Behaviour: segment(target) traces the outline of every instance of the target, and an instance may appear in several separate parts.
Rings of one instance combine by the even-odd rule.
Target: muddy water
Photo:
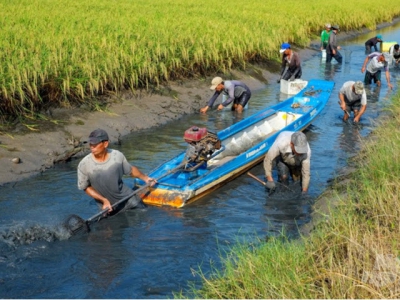
[[[388,91],[384,76],[382,89],[368,88],[369,101],[367,111],[359,126],[342,123],[342,112],[337,103],[337,91],[346,80],[363,80],[360,68],[365,57],[363,43],[375,33],[370,33],[342,43],[343,65],[326,66],[318,54],[303,63],[303,76],[305,80],[313,78],[334,80],[335,86],[327,107],[306,131],[312,150],[312,178],[309,196],[301,197],[298,192],[299,186],[291,184],[288,189],[280,186],[274,194],[268,195],[260,183],[245,175],[233,181],[206,197],[182,209],[149,207],[143,211],[131,211],[96,224],[90,234],[79,234],[72,237],[59,225],[70,214],[75,213],[86,219],[98,211],[96,204],[76,188],[76,169],[78,161],[60,166],[35,178],[0,188],[0,200],[2,207],[0,214],[0,298],[171,298],[173,291],[188,288],[188,281],[201,282],[195,272],[200,268],[206,273],[214,267],[220,267],[220,258],[236,241],[257,241],[285,230],[289,236],[296,237],[298,227],[310,220],[311,205],[315,199],[327,186],[327,181],[334,176],[360,148],[360,138],[368,135],[393,92]],[[129,160],[146,172],[186,148],[182,138],[183,132],[192,125],[204,126],[217,132],[240,119],[229,111],[219,113],[213,111],[207,115],[190,115],[161,128],[155,128],[126,137],[121,146],[114,147],[124,152]],[[278,84],[272,83],[261,90],[254,91],[250,106],[242,116],[244,118],[263,108],[286,98],[280,91]],[[379,31],[387,41],[399,39],[400,26]],[[258,165],[250,171],[261,178],[263,173],[262,166]],[[398,70],[392,70],[392,82],[397,86]]]

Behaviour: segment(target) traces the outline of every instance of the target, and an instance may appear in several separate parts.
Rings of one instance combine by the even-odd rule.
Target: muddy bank
[[[59,108],[43,112],[41,121],[24,121],[7,132],[0,132],[0,185],[15,182],[45,171],[58,163],[64,163],[71,159],[78,158],[88,152],[88,146],[85,142],[89,133],[95,128],[104,128],[109,134],[112,143],[120,143],[123,136],[135,131],[163,125],[186,114],[198,113],[200,107],[204,106],[212,93],[209,88],[212,77],[219,75],[228,79],[237,79],[243,81],[253,90],[262,89],[267,84],[276,84],[279,68],[277,62],[263,65],[249,65],[245,71],[232,71],[230,75],[212,74],[207,78],[193,79],[177,82],[171,82],[167,85],[161,86],[154,92],[146,91],[139,91],[135,93],[128,91],[123,92],[118,95],[110,95],[99,98],[99,103],[107,103],[107,107],[101,106],[100,110],[90,113],[85,107],[77,108]],[[319,40],[315,40],[305,49],[292,48],[300,54],[301,59],[305,61],[311,57],[319,54]],[[338,37],[338,41],[370,31],[366,29],[362,31],[342,32]],[[378,28],[389,26],[399,21],[398,19],[391,23],[380,24]]]
[[[28,121],[18,124],[12,129],[0,136],[0,184],[12,183],[45,171],[58,163],[64,163],[71,159],[78,158],[89,152],[88,144],[85,143],[90,132],[98,127],[106,130],[110,137],[111,143],[122,143],[121,138],[129,133],[140,130],[163,125],[186,114],[199,113],[199,109],[206,104],[213,92],[209,89],[212,76],[201,80],[188,80],[184,82],[174,82],[166,86],[160,86],[156,92],[142,91],[135,93],[131,91],[125,91],[118,95],[109,96],[103,101],[108,103],[106,107],[102,107],[99,111],[90,112],[84,108],[59,108],[43,112],[42,120]],[[255,66],[251,66],[245,71],[234,71],[223,78],[235,78],[244,82],[253,90],[262,89],[268,82],[270,77],[274,76],[268,71]]]

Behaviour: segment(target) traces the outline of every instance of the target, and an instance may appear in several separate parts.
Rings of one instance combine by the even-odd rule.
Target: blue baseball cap
[[[292,47],[290,45],[289,43],[283,43],[281,46],[280,53],[282,53],[286,50]]]

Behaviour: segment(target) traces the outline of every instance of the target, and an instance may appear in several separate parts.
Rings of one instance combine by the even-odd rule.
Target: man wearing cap
[[[276,166],[278,171],[279,181],[284,183],[288,181],[290,175],[295,182],[301,179],[302,192],[306,193],[308,190],[310,179],[310,166],[311,150],[307,141],[306,135],[302,132],[283,131],[278,136],[266,155],[263,164],[267,180],[266,187],[271,190],[275,189],[275,184],[272,175],[272,169]]]
[[[292,79],[290,78],[296,79],[300,78],[302,74],[301,63],[299,55],[296,52],[292,51],[291,47],[289,43],[283,43],[281,46],[280,52],[282,55],[281,71],[280,75],[281,75],[277,82],[279,83],[281,79],[288,80]]]
[[[337,35],[339,31],[339,27],[338,25],[335,25],[331,26],[331,31],[332,31],[329,37],[328,44],[326,50],[326,63],[330,63],[333,57],[340,65],[342,62],[342,56],[338,50],[340,50],[340,46],[337,45],[337,40],[336,35]]]
[[[208,102],[206,106],[200,109],[200,113],[206,113],[209,108],[211,108],[218,97],[221,93],[228,98],[224,101],[218,106],[218,110],[221,110],[228,105],[233,102],[231,109],[241,113],[243,109],[247,104],[251,96],[251,92],[249,88],[243,83],[239,81],[235,80],[229,80],[224,81],[221,77],[216,77],[212,80],[210,89],[215,91],[213,95]]]
[[[381,85],[381,68],[385,71],[386,80],[390,89],[394,88],[390,82],[390,76],[388,63],[385,57],[382,53],[374,52],[366,56],[361,71],[363,74],[365,70],[366,71],[364,79],[364,84],[369,85],[374,81],[379,88]]]
[[[327,45],[328,45],[329,38],[331,31],[331,24],[327,23],[326,25],[325,23],[325,28],[321,33],[321,45],[320,50],[326,50]]]
[[[112,149],[108,149],[109,143],[109,138],[107,132],[101,129],[97,129],[89,134],[89,142],[91,153],[84,157],[78,165],[78,188],[85,191],[87,195],[93,198],[102,205],[102,210],[109,209],[108,213],[117,212],[122,209],[133,208],[143,208],[145,206],[141,199],[133,195],[130,199],[129,195],[133,193],[132,189],[125,185],[122,179],[122,175],[130,175],[141,179],[151,186],[157,182],[144,174],[136,167],[131,165],[120,151]],[[120,200],[129,199],[118,207],[112,208],[112,205]]]
[[[399,44],[394,44],[396,45],[392,45],[389,49],[389,54],[391,58],[392,64],[393,66],[393,61],[395,65],[398,65],[400,60],[400,48]]]
[[[378,43],[382,43],[382,35],[378,34],[378,35],[370,39],[365,42],[365,46],[366,54],[372,53],[371,52],[371,48],[374,47],[374,50],[377,51],[378,51],[377,45]]]
[[[354,114],[354,123],[358,123],[361,117],[366,110],[367,100],[366,93],[364,88],[364,84],[360,81],[355,82],[353,81],[348,81],[344,83],[339,92],[339,104],[341,108],[344,112],[343,121],[347,122],[352,110]]]

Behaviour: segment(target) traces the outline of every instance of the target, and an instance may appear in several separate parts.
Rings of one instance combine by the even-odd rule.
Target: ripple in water
[[[36,241],[42,241],[53,242],[59,240],[65,240],[70,238],[72,234],[63,224],[54,226],[55,225],[48,225],[34,224],[28,225],[22,224],[18,224],[0,231],[0,241],[6,244],[11,247],[16,247],[22,245],[31,244]]]

